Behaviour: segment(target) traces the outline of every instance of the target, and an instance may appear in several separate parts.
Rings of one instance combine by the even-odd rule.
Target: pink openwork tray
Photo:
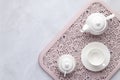
[[[98,0],[94,1],[93,1],[88,4],[86,8],[80,11],[68,25],[64,28],[62,32],[61,31],[51,43],[40,53],[39,60],[40,65],[53,79],[58,80],[109,80],[115,73],[120,67],[120,20],[115,12],[114,13],[116,15],[112,20],[111,18],[108,22],[109,29],[106,32],[101,35],[97,36],[94,36],[90,34],[86,33],[81,33],[80,31],[82,27],[85,23],[87,16],[91,14],[91,13],[98,12],[102,13],[106,16],[107,16],[113,13],[105,4],[105,3],[102,2]],[[108,46],[109,50],[110,50],[111,58],[109,65],[103,70],[99,72],[92,72],[86,69],[81,62],[81,51],[85,45],[86,45],[90,42],[94,42],[92,41],[98,41],[103,43]],[[70,54],[74,56],[77,62],[77,64],[74,71],[66,76],[66,77],[60,72],[59,71],[57,66],[57,62],[58,58],[63,54]]]

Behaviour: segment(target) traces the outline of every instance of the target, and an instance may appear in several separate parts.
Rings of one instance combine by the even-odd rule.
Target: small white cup
[[[104,69],[106,66],[107,68],[108,63],[109,65],[110,59],[110,52],[106,45],[102,44],[104,43],[98,42],[92,42],[88,44],[82,49],[81,55],[81,59],[82,63],[87,69],[91,71],[96,71],[94,72],[99,71],[100,71]]]
[[[101,50],[96,48],[97,49],[94,49],[90,50],[87,56],[88,63],[92,65],[93,66],[97,67],[102,66],[104,66],[105,56],[105,55]]]

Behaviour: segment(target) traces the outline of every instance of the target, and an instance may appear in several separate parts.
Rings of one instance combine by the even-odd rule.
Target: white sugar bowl
[[[74,69],[76,65],[76,63],[75,58],[71,55],[67,54],[63,54],[65,55],[60,56],[57,62],[58,62],[58,67],[60,71],[60,72],[64,73],[64,77],[67,75],[65,74],[71,73]]]
[[[94,35],[99,35],[106,31],[106,30],[108,27],[107,23],[108,25],[107,20],[108,20],[114,17],[114,14],[112,14],[106,17],[101,13],[91,13],[93,14],[89,15],[87,19],[85,24],[82,29],[81,32],[88,32]]]

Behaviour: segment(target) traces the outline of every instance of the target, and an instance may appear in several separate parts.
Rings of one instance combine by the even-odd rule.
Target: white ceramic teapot
[[[94,35],[99,35],[103,33],[103,31],[104,33],[107,28],[108,28],[107,24],[107,20],[108,20],[114,17],[114,14],[112,14],[106,17],[101,13],[91,13],[93,14],[89,15],[87,19],[85,24],[82,29],[81,32],[88,32]]]
[[[68,54],[63,54],[65,55],[60,56],[57,62],[58,62],[58,67],[61,72],[64,73],[64,78],[66,75],[66,74],[70,73],[74,70],[76,63],[76,62],[73,56]]]

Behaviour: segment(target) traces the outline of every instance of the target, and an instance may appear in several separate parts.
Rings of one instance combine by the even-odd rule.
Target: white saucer
[[[108,47],[107,49],[107,45],[106,47],[103,43],[97,42],[92,42],[90,43],[83,48],[81,55],[81,59],[82,63],[88,70],[93,71],[100,71],[104,69],[106,66],[107,68],[108,63],[109,65],[110,59],[110,53]],[[89,51],[93,50],[94,49],[98,49],[102,51],[104,53],[105,59],[102,64],[98,66],[93,66],[95,65],[90,64],[87,58],[88,58],[88,55]]]

